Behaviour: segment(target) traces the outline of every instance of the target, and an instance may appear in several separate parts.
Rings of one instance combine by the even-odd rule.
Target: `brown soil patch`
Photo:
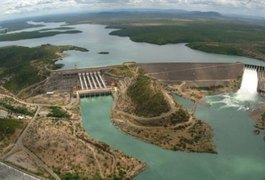
[[[251,111],[251,114],[254,120],[255,120],[256,126],[258,129],[265,129],[265,121],[263,120],[262,119],[262,114],[264,113],[265,107],[265,103],[264,103],[262,104],[261,104],[257,107],[256,108],[252,113]]]
[[[86,178],[91,179],[99,177],[106,179],[111,179],[114,177],[120,177],[124,178],[128,176],[130,172],[136,170],[134,169],[140,165],[142,168],[146,166],[141,162],[125,155],[118,151],[114,150],[110,147],[108,145],[97,142],[88,136],[82,129],[80,119],[74,119],[68,120],[47,118],[46,116],[40,115],[28,131],[26,136],[23,140],[24,145],[34,153],[61,177],[64,177],[65,174],[76,174],[81,178]],[[42,111],[48,111],[44,107]],[[136,172],[135,176],[139,172]]]
[[[212,141],[213,137],[213,132],[211,128],[205,123],[202,121],[196,119],[194,123],[188,124],[174,128],[172,127],[143,127],[135,125],[131,123],[126,122],[126,120],[118,119],[114,118],[113,120],[114,124],[120,128],[123,131],[129,134],[145,141],[159,146],[163,148],[178,151],[195,152],[199,152],[216,153],[216,148]]]
[[[28,155],[28,154],[22,151],[19,151],[9,157],[5,160],[21,168],[31,172],[35,174],[40,174],[38,175],[46,176],[42,173],[46,172],[39,167],[37,165]],[[48,174],[45,175],[48,176]]]
[[[69,99],[70,99],[69,93],[56,92],[56,90],[53,95],[49,95],[45,94],[38,95],[27,99],[27,102],[36,103],[44,104],[63,105],[67,105],[65,104],[69,103]]]

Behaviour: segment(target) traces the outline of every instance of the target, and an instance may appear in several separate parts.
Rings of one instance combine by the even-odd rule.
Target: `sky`
[[[1,0],[0,7],[0,20],[1,20],[19,17],[40,15],[61,13],[70,12],[84,12],[105,11],[117,9],[132,8],[144,8],[167,9],[181,9],[195,11],[216,11],[225,14],[237,14],[242,15],[261,16],[265,17],[265,0]]]

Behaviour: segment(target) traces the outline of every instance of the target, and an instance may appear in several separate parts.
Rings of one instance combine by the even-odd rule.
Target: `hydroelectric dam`
[[[239,63],[153,63],[149,64],[139,64],[141,68],[143,68],[146,73],[151,76],[163,82],[171,84],[180,83],[185,80],[187,87],[199,87],[208,88],[228,85],[232,81],[241,81],[243,74],[245,69],[251,69],[257,73],[258,78],[258,82],[257,91],[262,94],[265,94],[265,67],[255,65]]]
[[[228,85],[232,81],[241,81],[243,75],[244,69],[251,69],[257,73],[258,79],[258,84],[257,91],[264,95],[265,93],[265,67],[247,64],[237,63],[146,63],[136,64],[146,72],[149,75],[163,82],[171,84],[180,83],[185,80],[187,87],[199,87],[208,88]],[[112,88],[122,78],[110,76],[107,71],[112,68],[118,67],[118,65],[110,66],[94,68],[72,69],[52,71],[51,76],[45,84],[43,89],[47,92],[56,91],[62,91],[69,92],[74,96],[78,96],[82,97],[89,96],[107,95],[111,94]]]

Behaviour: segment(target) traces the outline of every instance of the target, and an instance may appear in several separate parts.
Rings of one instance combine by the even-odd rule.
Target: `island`
[[[98,54],[106,55],[110,53],[106,51],[100,51],[102,52],[98,52]]]

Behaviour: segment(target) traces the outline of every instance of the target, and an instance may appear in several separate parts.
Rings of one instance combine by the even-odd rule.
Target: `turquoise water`
[[[253,132],[254,128],[253,122],[247,112],[232,107],[224,108],[222,104],[214,103],[211,106],[207,105],[199,105],[197,109],[196,116],[201,119],[207,121],[214,129],[215,136],[214,140],[217,146],[219,155],[176,152],[165,150],[153,145],[145,143],[133,137],[126,135],[113,126],[110,119],[110,115],[112,103],[112,97],[95,97],[97,98],[81,99],[81,108],[83,119],[83,123],[86,130],[91,136],[112,146],[147,163],[149,167],[135,179],[151,180],[162,179],[174,179],[189,180],[193,179],[212,180],[216,179],[227,180],[234,179],[244,180],[261,179],[265,177],[265,144],[262,139],[262,136],[255,136]],[[136,43],[131,41],[126,37],[109,36],[111,29],[107,29],[102,25],[83,24],[83,25],[70,26],[84,32],[77,34],[63,34],[44,38],[0,42],[0,46],[17,45],[32,47],[48,43],[56,45],[74,45],[83,47],[89,49],[89,52],[66,51],[66,55],[60,63],[66,64],[64,68],[83,67],[92,67],[119,64],[125,61],[134,61],[143,63],[156,62],[240,62],[259,65],[265,65],[265,63],[254,59],[243,57],[212,54],[202,52],[190,49],[183,44],[175,44],[159,46],[146,43]],[[56,28],[64,23],[48,23],[45,28],[49,27]],[[190,106],[191,103],[184,99],[176,97],[185,106]],[[97,53],[101,51],[107,51],[111,53],[107,55],[101,55]],[[29,29],[36,30],[41,28]]]
[[[153,145],[141,141],[131,136],[126,135],[115,127],[111,122],[110,117],[112,102],[112,97],[100,97],[81,99],[81,109],[83,120],[83,124],[85,129],[91,136],[112,146],[122,151],[147,163],[149,167],[134,179],[152,180],[171,179],[191,180],[195,179],[210,180],[256,180],[265,178],[265,144],[262,139],[262,136],[257,136],[253,134],[254,126],[253,122],[247,112],[241,111],[234,108],[222,108],[218,103],[211,106],[207,105],[199,105],[196,114],[198,118],[208,122],[213,127],[215,136],[214,140],[217,146],[218,155],[210,154],[188,153],[165,150]],[[187,100],[179,97],[176,97],[178,101],[184,105],[190,106]]]

